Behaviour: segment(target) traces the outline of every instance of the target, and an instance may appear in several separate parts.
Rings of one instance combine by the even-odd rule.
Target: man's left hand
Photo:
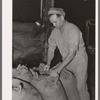
[[[50,71],[50,76],[54,77],[58,77],[60,72],[58,69],[53,70],[52,68]]]

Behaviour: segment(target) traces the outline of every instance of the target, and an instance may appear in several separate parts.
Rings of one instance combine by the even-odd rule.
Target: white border
[[[12,89],[12,0],[2,0],[2,100],[12,100],[12,91],[11,93]],[[95,100],[98,100],[98,0],[95,0],[96,5],[95,6],[96,18],[95,16],[96,24],[96,28],[95,26],[96,32],[95,30],[96,34],[96,39],[95,37],[96,43],[96,56],[95,60],[96,64],[95,68],[96,68],[95,72],[95,76],[96,82],[95,80],[96,85],[95,92]]]
[[[96,36],[95,34],[96,38],[95,36],[95,41],[96,45],[94,46],[96,46],[95,53],[96,51],[95,60],[95,100],[98,100],[98,0],[95,0],[95,4],[96,2],[95,7],[95,16],[96,14],[95,18],[96,22],[95,29]]]
[[[12,100],[12,73],[11,75],[12,71],[12,0],[2,0],[2,100]]]

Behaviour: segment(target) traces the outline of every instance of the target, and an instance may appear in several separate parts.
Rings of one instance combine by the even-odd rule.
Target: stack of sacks
[[[44,37],[43,34],[41,34],[37,36],[37,33],[41,31],[38,31],[41,29],[39,28],[38,30],[38,26],[37,28],[34,23],[26,23],[18,22],[14,22],[13,25],[13,60],[15,61],[19,59],[19,58],[23,59],[21,58],[26,58],[28,56],[32,55],[37,54],[37,55],[42,53],[43,51],[44,38],[42,37]]]
[[[33,68],[32,67],[29,71],[26,66],[22,65],[23,66],[19,65],[16,69],[13,69],[13,84],[12,82],[13,86],[13,100],[43,100],[41,99],[46,100],[68,100],[63,87],[60,80],[59,81],[59,77],[51,77],[46,71],[46,73],[42,71],[42,74],[40,70],[41,70],[40,66],[43,66],[43,64],[40,64],[39,68],[37,69]],[[33,86],[34,88],[34,89],[32,88]],[[38,93],[38,97],[37,95]]]
[[[40,93],[42,96],[44,100],[68,100],[62,84],[61,85],[61,80],[60,82],[59,77],[51,77],[49,74],[49,72],[43,72],[42,68],[41,69],[40,67],[44,67],[42,66],[45,64],[41,64],[40,63],[39,69],[38,67],[37,69],[34,68],[29,70],[31,71],[33,75],[33,79],[31,83],[35,88],[36,86],[36,88]],[[35,71],[39,70],[39,74]]]
[[[13,22],[13,31],[17,32],[21,31],[19,32],[32,32],[34,28],[35,24],[33,23],[27,23],[17,22]]]
[[[39,93],[36,88],[31,85],[32,75],[28,70],[26,66],[22,65],[23,66],[19,65],[16,69],[13,69],[12,78],[12,100],[43,100],[41,95]]]

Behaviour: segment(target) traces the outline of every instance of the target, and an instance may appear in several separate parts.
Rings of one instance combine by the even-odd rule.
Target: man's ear
[[[61,20],[64,20],[64,16],[61,16]]]

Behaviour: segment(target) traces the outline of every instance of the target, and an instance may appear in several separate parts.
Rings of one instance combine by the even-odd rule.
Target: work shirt
[[[49,51],[50,49],[53,53],[56,47],[57,46],[62,56],[62,60],[66,59],[67,55],[68,57],[69,52],[69,48],[74,48],[72,49],[76,50],[76,54],[72,60],[71,59],[70,63],[66,64],[61,71],[60,78],[60,79],[62,83],[64,87],[65,85],[65,90],[68,95],[69,100],[71,98],[72,100],[74,95],[74,99],[75,98],[77,98],[78,97],[74,94],[78,92],[74,90],[77,88],[75,88],[75,84],[71,82],[71,79],[70,82],[68,82],[68,73],[65,73],[68,71],[69,73],[69,71],[73,73],[76,79],[77,83],[78,91],[80,95],[81,99],[81,100],[85,99],[83,100],[89,100],[89,96],[86,85],[87,75],[87,69],[88,59],[87,54],[85,50],[84,42],[83,40],[81,31],[78,28],[78,27],[73,24],[66,21],[62,28],[60,29],[55,28],[52,32],[48,40],[49,46]],[[69,87],[69,83],[71,87]],[[73,77],[72,81],[74,79]],[[75,82],[74,80],[73,82]],[[74,100],[78,100],[76,99]],[[68,88],[67,86],[68,85]]]
[[[49,50],[53,51],[53,53],[56,47],[57,46],[62,56],[63,61],[67,56],[69,52],[69,48],[72,48],[76,50],[76,56],[79,55],[80,55],[86,58],[87,59],[85,50],[84,43],[82,36],[82,34],[78,27],[75,25],[71,23],[67,22],[65,22],[65,23],[61,29],[54,28],[54,30],[52,31],[50,36],[48,40],[49,48]]]

